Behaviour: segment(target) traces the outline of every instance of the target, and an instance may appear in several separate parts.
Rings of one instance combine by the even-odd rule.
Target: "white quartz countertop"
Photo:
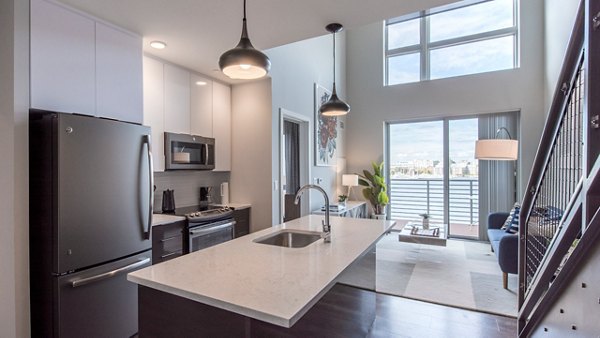
[[[187,219],[186,218],[181,216],[170,215],[160,214],[153,214],[152,219],[152,226],[155,226],[168,224],[183,220]]]
[[[141,285],[284,327],[290,327],[306,313],[335,283],[336,279],[349,265],[363,254],[385,233],[394,225],[392,221],[331,217],[331,243],[326,243],[321,239],[303,248],[290,248],[256,243],[252,241],[283,229],[295,229],[321,232],[323,216],[309,215],[274,227],[257,232],[153,266],[128,274],[128,280]]]

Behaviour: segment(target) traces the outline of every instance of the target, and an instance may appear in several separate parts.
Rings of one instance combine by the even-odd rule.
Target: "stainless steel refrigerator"
[[[150,127],[87,116],[31,110],[29,130],[30,170],[30,243],[31,325],[33,337],[129,337],[137,333],[137,286],[126,280],[126,273],[151,265],[151,246],[150,235],[152,218],[153,184]]]

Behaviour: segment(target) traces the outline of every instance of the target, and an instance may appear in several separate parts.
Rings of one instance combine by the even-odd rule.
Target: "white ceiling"
[[[225,51],[235,46],[239,40],[241,29],[243,0],[58,0],[64,3],[143,36],[144,44],[144,51],[169,61],[229,83],[236,83],[218,72],[218,58]],[[330,22],[338,22],[350,29],[381,20],[457,1],[455,0],[263,0],[247,0],[247,14],[249,35],[254,46],[259,49],[267,49],[326,34],[324,27]],[[153,49],[147,44],[155,39],[167,42],[168,47],[161,51]]]

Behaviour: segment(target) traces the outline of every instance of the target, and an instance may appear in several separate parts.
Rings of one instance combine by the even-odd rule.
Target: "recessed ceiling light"
[[[165,49],[167,45],[165,42],[159,41],[153,41],[149,43],[152,48],[159,49]]]
[[[196,81],[195,84],[199,86],[202,86],[207,85],[207,82],[203,81]]]

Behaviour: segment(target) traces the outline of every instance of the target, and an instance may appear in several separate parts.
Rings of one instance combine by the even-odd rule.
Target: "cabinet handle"
[[[183,252],[180,250],[178,251],[176,251],[165,255],[161,255],[161,259],[162,259],[175,255],[180,254]]]
[[[181,235],[177,235],[175,236],[174,236],[162,239],[159,241],[162,243],[175,239],[180,238],[183,236]]]

